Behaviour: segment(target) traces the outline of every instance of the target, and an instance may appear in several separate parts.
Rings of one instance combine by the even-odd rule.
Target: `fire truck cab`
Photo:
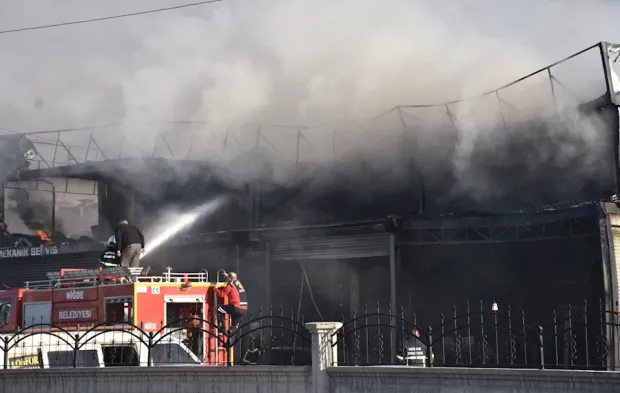
[[[147,344],[149,336],[145,335],[138,341],[135,332],[113,330],[93,331],[81,334],[76,332],[71,333],[56,331],[51,335],[46,332],[10,335],[0,336],[2,340],[6,338],[10,348],[6,357],[0,355],[0,368],[5,368],[4,360],[6,359],[6,368],[45,368],[72,367],[75,359],[75,367],[147,366],[199,365],[203,363],[187,346],[174,337],[161,335],[154,338],[154,343],[149,350]],[[66,344],[73,341],[76,334],[80,334],[81,344],[76,352],[74,345]]]
[[[47,273],[47,280],[26,283],[24,287],[0,291],[0,333],[20,333],[27,328],[29,333],[35,329],[61,331],[54,336],[75,330],[83,332],[103,330],[107,333],[99,333],[92,341],[102,345],[103,351],[112,342],[120,343],[118,329],[132,330],[146,342],[150,339],[152,344],[181,343],[191,352],[189,363],[194,358],[207,365],[226,365],[231,355],[224,344],[229,338],[218,330],[216,287],[226,284],[217,282],[209,282],[208,272],[204,270],[197,273],[173,273],[169,267],[163,275],[153,276],[141,268],[112,267],[96,269],[69,269]],[[138,365],[142,365],[146,352],[145,345],[137,345],[134,357],[139,357]],[[80,337],[81,342],[90,342],[88,337]],[[131,340],[132,335],[127,334],[124,339]],[[141,340],[132,339],[139,344]],[[226,319],[226,330],[229,323]]]

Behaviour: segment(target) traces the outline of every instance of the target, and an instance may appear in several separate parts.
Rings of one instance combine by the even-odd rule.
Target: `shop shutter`
[[[303,238],[283,239],[274,243],[272,247],[272,256],[273,260],[307,260],[318,259],[322,260],[331,259],[341,259],[385,256],[389,256],[389,235],[384,232],[380,233],[353,234]]]

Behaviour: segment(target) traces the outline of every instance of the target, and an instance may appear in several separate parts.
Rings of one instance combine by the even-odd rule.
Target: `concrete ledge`
[[[10,375],[14,375],[18,376],[24,374],[29,376],[36,375],[96,375],[105,376],[111,374],[117,377],[124,375],[129,375],[134,376],[139,375],[162,376],[177,376],[181,374],[188,373],[192,375],[200,375],[209,376],[215,374],[229,376],[233,378],[243,375],[284,375],[289,376],[292,374],[304,375],[310,373],[310,366],[242,366],[226,367],[204,366],[194,366],[188,367],[182,366],[172,367],[118,367],[96,368],[69,368],[47,369],[12,369],[0,370],[0,379]]]
[[[620,373],[614,372],[558,370],[491,369],[423,368],[392,366],[380,367],[333,367],[328,369],[331,391],[336,392],[372,391],[409,392],[424,391],[428,389],[439,392],[470,392],[495,391],[502,389],[518,392],[556,391],[561,392],[620,392]]]
[[[95,393],[99,392],[130,393],[142,392],[149,393],[189,392],[194,393],[201,391],[234,392],[309,392],[311,385],[311,369],[307,367],[254,366],[214,367],[196,366],[198,367],[152,367],[84,369],[58,369],[4,370],[0,371],[0,393],[34,393],[38,392],[55,393]]]

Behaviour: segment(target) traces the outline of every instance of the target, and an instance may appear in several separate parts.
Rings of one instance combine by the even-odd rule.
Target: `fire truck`
[[[218,330],[216,287],[226,285],[218,280],[210,283],[208,271],[204,270],[197,273],[173,273],[169,267],[162,275],[148,275],[148,269],[120,267],[95,269],[64,269],[58,272],[46,273],[47,280],[25,283],[24,287],[0,290],[0,336],[11,337],[22,334],[21,347],[32,340],[32,331],[53,332],[55,337],[82,331],[81,342],[94,347],[90,356],[94,359],[106,358],[106,352],[119,343],[130,343],[136,346],[133,357],[142,360],[132,362],[136,365],[151,365],[159,361],[144,358],[146,353],[157,353],[157,344],[176,344],[175,352],[185,351],[184,357],[204,365],[227,365],[232,356],[227,344],[228,337],[222,332],[230,326],[227,318],[222,329]],[[33,365],[32,355],[41,358],[41,347],[36,354],[14,354],[13,358],[31,357],[21,363]],[[120,330],[129,332],[125,336],[117,334]],[[147,342],[152,344],[150,350],[145,349]],[[106,360],[95,364],[109,364]],[[45,367],[41,359],[38,366]],[[43,345],[43,350],[53,350]]]

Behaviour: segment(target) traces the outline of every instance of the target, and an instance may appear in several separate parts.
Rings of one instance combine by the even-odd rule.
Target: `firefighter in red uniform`
[[[238,329],[240,323],[248,307],[247,296],[246,291],[234,272],[227,273],[227,284],[225,287],[217,288],[217,293],[218,297],[228,299],[228,304],[218,306],[218,314],[220,317],[220,326],[224,326],[224,318],[226,314],[229,314],[231,318],[231,331]]]

